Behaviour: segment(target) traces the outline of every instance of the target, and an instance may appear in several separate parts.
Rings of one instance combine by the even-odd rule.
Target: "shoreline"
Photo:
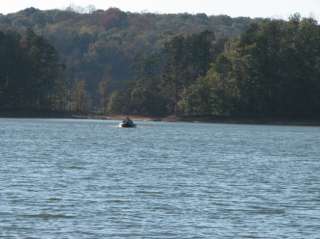
[[[210,116],[177,116],[179,117],[171,116],[164,117],[142,116],[129,116],[134,120],[154,121],[169,122],[175,122],[198,123],[222,124],[232,124],[255,125],[267,125],[290,126],[320,126],[320,119],[305,119],[275,118],[270,118],[238,117],[232,117]],[[109,119],[112,120],[121,120],[126,116],[116,117],[110,116]]]
[[[234,124],[257,125],[268,125],[291,126],[320,126],[320,118],[298,118],[254,117],[237,117],[215,116],[155,116],[133,115],[129,115],[132,120],[141,121],[179,122],[198,123],[228,124]],[[124,119],[127,115],[110,115],[88,114],[81,114],[66,112],[29,112],[23,111],[21,112],[0,112],[0,118],[32,118],[65,119],[85,119],[108,120],[120,120]]]

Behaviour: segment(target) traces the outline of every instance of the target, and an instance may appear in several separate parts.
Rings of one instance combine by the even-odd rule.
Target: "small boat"
[[[128,117],[126,119],[122,121],[119,125],[119,127],[124,128],[135,128],[136,126],[132,120]]]

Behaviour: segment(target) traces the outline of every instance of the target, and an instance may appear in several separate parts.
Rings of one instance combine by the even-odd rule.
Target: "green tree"
[[[213,33],[206,31],[199,34],[195,34],[188,37],[178,36],[167,42],[164,48],[164,51],[166,63],[164,67],[163,81],[162,86],[163,92],[166,96],[166,98],[170,99],[169,111],[175,114],[179,113],[178,102],[180,101],[182,92],[198,78],[205,75],[209,68],[210,64],[214,59],[216,52],[213,53],[215,37]]]
[[[102,108],[103,113],[107,113],[108,109],[107,111],[108,97],[108,81],[106,80],[104,80],[100,82],[99,85],[98,89],[100,98],[101,110]]]
[[[109,98],[107,109],[108,113],[113,114],[127,114],[128,112],[128,103],[129,105],[127,94],[124,93],[119,91],[113,91]]]
[[[84,80],[80,80],[75,82],[74,88],[72,94],[73,92],[73,111],[80,113],[87,113],[89,108],[89,97],[86,90],[86,84]]]
[[[62,86],[61,81],[63,77],[64,66],[60,63],[57,51],[44,39],[29,29],[25,33],[21,34],[14,32],[0,32],[0,100],[0,108],[7,110],[57,110],[57,105],[54,105],[58,94],[59,94],[57,85]]]

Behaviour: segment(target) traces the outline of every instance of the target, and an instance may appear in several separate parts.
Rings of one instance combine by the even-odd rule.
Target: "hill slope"
[[[163,47],[164,43],[179,34],[187,35],[208,30],[215,33],[216,38],[227,38],[239,35],[247,29],[251,23],[258,21],[260,19],[240,18],[231,18],[227,16],[208,16],[204,14],[191,15],[187,14],[171,14],[131,13],[112,8],[105,11],[101,10],[95,11],[89,14],[82,14],[71,11],[54,10],[42,11],[33,8],[29,8],[14,14],[0,15],[0,30],[11,29],[22,31],[31,27],[38,34],[46,38],[59,52],[66,66],[66,75],[69,82],[84,80],[94,101],[100,81],[108,80],[110,89],[121,88],[122,82],[129,81],[135,78],[132,68],[137,58],[155,53]]]

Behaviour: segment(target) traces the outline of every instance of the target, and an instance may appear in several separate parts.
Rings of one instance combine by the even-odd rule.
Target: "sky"
[[[222,14],[234,17],[240,16],[259,17],[282,18],[286,18],[294,13],[298,12],[307,17],[311,16],[319,20],[320,16],[320,0],[0,0],[0,13],[6,14],[18,11],[29,7],[33,7],[41,9],[63,9],[71,5],[75,5],[84,6],[93,5],[98,9],[106,9],[110,7],[117,7],[124,11],[139,12],[172,13],[181,13],[185,12],[192,13],[205,13],[209,15],[218,15]]]

